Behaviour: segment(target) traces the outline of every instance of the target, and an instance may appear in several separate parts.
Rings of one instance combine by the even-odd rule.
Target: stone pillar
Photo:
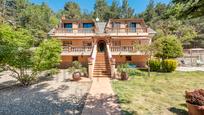
[[[93,68],[94,70],[93,65],[93,60],[94,59],[90,58],[88,60],[88,70],[89,78],[92,78],[93,76]]]
[[[111,78],[115,78],[115,67],[116,63],[114,58],[111,58]]]

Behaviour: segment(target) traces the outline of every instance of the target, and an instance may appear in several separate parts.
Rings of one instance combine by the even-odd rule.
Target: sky
[[[80,6],[81,10],[85,10],[89,12],[91,12],[93,10],[94,6],[96,0],[32,0],[30,1],[34,3],[41,4],[43,2],[47,3],[49,6],[50,7],[56,12],[60,10],[61,9],[63,9],[65,3],[69,1],[73,1],[78,3]],[[140,13],[145,10],[147,5],[149,2],[149,0],[127,0],[129,1],[129,5],[134,9],[136,13]],[[155,2],[159,2],[168,4],[171,0],[154,0]],[[108,4],[111,4],[112,2],[112,0],[107,0]],[[118,0],[120,4],[121,2],[122,4],[122,0]]]

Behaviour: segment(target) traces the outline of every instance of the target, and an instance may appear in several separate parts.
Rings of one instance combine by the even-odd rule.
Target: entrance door
[[[100,41],[99,41],[97,45],[98,49],[98,52],[105,52],[106,50],[106,42],[102,40]]]

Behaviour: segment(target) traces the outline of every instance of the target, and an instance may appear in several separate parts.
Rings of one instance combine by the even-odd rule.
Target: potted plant
[[[118,66],[117,69],[117,70],[120,74],[121,81],[122,80],[128,80],[129,77],[127,72],[128,66],[128,64],[122,64]]]
[[[202,89],[197,89],[199,90],[195,90],[192,92],[187,92],[187,90],[185,96],[188,109],[189,113],[189,115],[204,115],[204,90]]]
[[[71,74],[72,72],[72,77],[74,81],[79,81],[81,79],[82,75],[85,76],[87,75],[87,69],[84,67],[82,67],[81,63],[77,61],[74,61],[72,64],[72,66],[68,68],[68,70]]]

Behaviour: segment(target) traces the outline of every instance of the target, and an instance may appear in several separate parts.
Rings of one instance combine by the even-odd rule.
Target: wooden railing
[[[92,51],[92,46],[76,47],[75,47],[71,46],[73,47],[65,46],[63,47],[63,51],[68,52],[87,52]]]
[[[112,46],[111,49],[112,52],[133,52],[134,51],[134,47],[132,46]]]
[[[106,31],[108,33],[128,33],[126,34],[131,33],[147,33],[147,28],[146,27],[134,28],[108,28],[107,26]]]
[[[95,32],[95,28],[57,28],[56,31],[56,33],[94,33]]]

